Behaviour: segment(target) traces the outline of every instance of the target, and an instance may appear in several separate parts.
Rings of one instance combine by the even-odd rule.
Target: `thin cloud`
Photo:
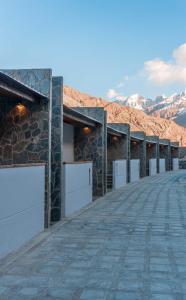
[[[114,89],[109,89],[107,93],[107,97],[110,99],[117,98],[115,97],[119,96],[119,93]]]
[[[147,78],[152,82],[158,85],[167,84],[178,82],[182,83],[186,83],[186,44],[184,44],[179,47],[173,51],[172,56],[172,62],[167,62],[160,59],[156,59],[148,61],[147,60],[144,65],[147,73]]]
[[[118,100],[122,101],[126,100],[127,97],[122,95],[123,94],[118,93],[115,89],[109,89],[107,93],[107,98],[111,100],[111,101],[115,101]]]
[[[130,77],[127,75],[125,75],[123,79],[124,80],[122,80],[118,83],[117,88],[123,88],[121,87],[125,86],[126,82],[129,81]]]

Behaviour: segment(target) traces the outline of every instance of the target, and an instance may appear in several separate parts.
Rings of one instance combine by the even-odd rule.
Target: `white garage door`
[[[117,189],[125,185],[127,181],[127,165],[126,160],[116,160],[114,161],[113,162],[113,188],[116,189]]]
[[[130,182],[134,182],[139,180],[140,178],[140,160],[138,159],[134,159],[130,160]]]
[[[77,212],[92,202],[92,162],[73,162],[75,163],[64,164],[64,199],[65,205],[64,209],[65,217],[69,217],[71,215]]]
[[[179,159],[177,158],[173,158],[172,165],[173,163],[173,170],[179,170]]]
[[[165,159],[159,159],[159,173],[165,172],[166,170]]]
[[[13,251],[16,250],[44,229],[44,208],[45,186],[45,166],[30,166],[28,167],[4,168],[0,169],[0,235],[1,239],[0,244],[0,258],[1,258]]]
[[[149,176],[152,176],[157,174],[157,159],[149,159]]]

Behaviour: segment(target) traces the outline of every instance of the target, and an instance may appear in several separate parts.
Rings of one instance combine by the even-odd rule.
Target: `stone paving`
[[[62,225],[57,225],[43,241],[16,257],[14,261],[0,267],[0,299],[16,300],[29,299],[50,300],[48,299],[75,300],[144,300],[148,299],[157,300],[186,300],[186,171],[177,171],[146,178],[137,183],[130,184],[116,192],[110,193],[102,199],[97,201],[91,208]]]

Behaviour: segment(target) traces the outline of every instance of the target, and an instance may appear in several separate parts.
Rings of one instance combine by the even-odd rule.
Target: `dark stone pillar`
[[[146,141],[144,140],[142,141],[140,141],[140,177],[145,177],[147,175],[146,172]]]
[[[62,206],[62,188],[63,166],[62,150],[63,142],[63,77],[53,77],[52,80],[52,123],[51,152],[51,222],[55,222],[60,220],[62,216],[63,207]]]

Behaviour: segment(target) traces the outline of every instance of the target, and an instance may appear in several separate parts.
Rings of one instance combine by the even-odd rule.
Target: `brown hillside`
[[[181,146],[186,146],[186,128],[178,125],[173,121],[165,119],[158,117],[150,116],[139,110],[135,109],[112,102],[109,102],[101,98],[97,98],[81,92],[68,86],[64,86],[64,103],[69,106],[72,107],[82,106],[86,107],[104,107],[107,112],[108,118],[108,122],[119,123],[127,123],[131,125],[131,130],[136,131],[144,131],[148,135],[157,135],[161,138],[167,138],[173,141],[179,141]]]

